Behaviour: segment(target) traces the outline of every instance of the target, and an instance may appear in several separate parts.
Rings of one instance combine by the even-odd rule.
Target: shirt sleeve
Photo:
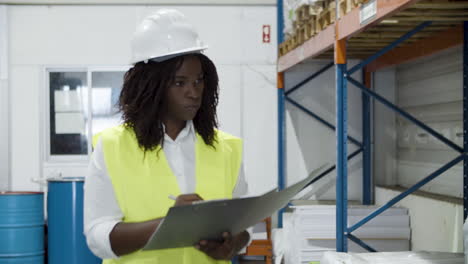
[[[123,214],[118,204],[113,188],[112,184],[105,165],[102,147],[102,142],[99,140],[93,153],[88,168],[88,174],[85,180],[84,189],[84,232],[88,246],[95,255],[103,259],[118,258],[118,256],[112,251],[109,236],[115,225],[121,221]]]
[[[243,164],[242,162],[239,171],[239,173],[235,187],[232,194],[233,198],[239,198],[244,197],[248,195],[248,185],[245,179],[245,176]],[[242,254],[246,253],[246,247],[250,245],[252,241],[253,227],[250,227],[246,230],[249,234],[249,241],[244,248],[241,249],[238,253],[238,254]]]
[[[238,176],[237,181],[232,194],[233,198],[239,198],[244,197],[248,195],[248,185],[245,179],[245,175],[244,170],[243,163],[241,163]]]

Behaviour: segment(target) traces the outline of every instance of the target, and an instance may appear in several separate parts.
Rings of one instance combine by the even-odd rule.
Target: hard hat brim
[[[181,50],[169,53],[156,55],[154,57],[152,56],[149,58],[141,59],[137,59],[132,61],[131,64],[136,64],[136,63],[144,61],[145,62],[149,60],[157,62],[161,62],[167,60],[180,56],[195,53],[200,53],[208,48],[208,46],[201,46],[203,47],[198,47]]]

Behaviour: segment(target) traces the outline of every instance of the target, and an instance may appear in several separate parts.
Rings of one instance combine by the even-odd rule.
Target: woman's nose
[[[197,98],[201,96],[201,90],[198,84],[194,82],[190,86],[189,84],[188,92],[188,96],[192,98]]]

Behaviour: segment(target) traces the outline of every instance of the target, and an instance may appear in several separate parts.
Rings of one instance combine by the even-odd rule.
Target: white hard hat
[[[137,28],[131,41],[132,55],[131,63],[134,64],[141,61],[147,62],[149,60],[161,61],[184,54],[199,52],[207,48],[202,42],[193,26],[188,23],[184,15],[179,11],[171,9],[160,9],[153,14],[145,18]]]

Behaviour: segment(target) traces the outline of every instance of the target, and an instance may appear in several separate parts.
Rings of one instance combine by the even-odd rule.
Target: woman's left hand
[[[244,231],[233,237],[229,232],[224,232],[222,236],[223,240],[222,241],[210,240],[202,240],[194,246],[198,249],[214,259],[219,260],[229,260],[233,258],[237,253],[241,249],[246,245],[249,240],[249,236],[248,232]]]

